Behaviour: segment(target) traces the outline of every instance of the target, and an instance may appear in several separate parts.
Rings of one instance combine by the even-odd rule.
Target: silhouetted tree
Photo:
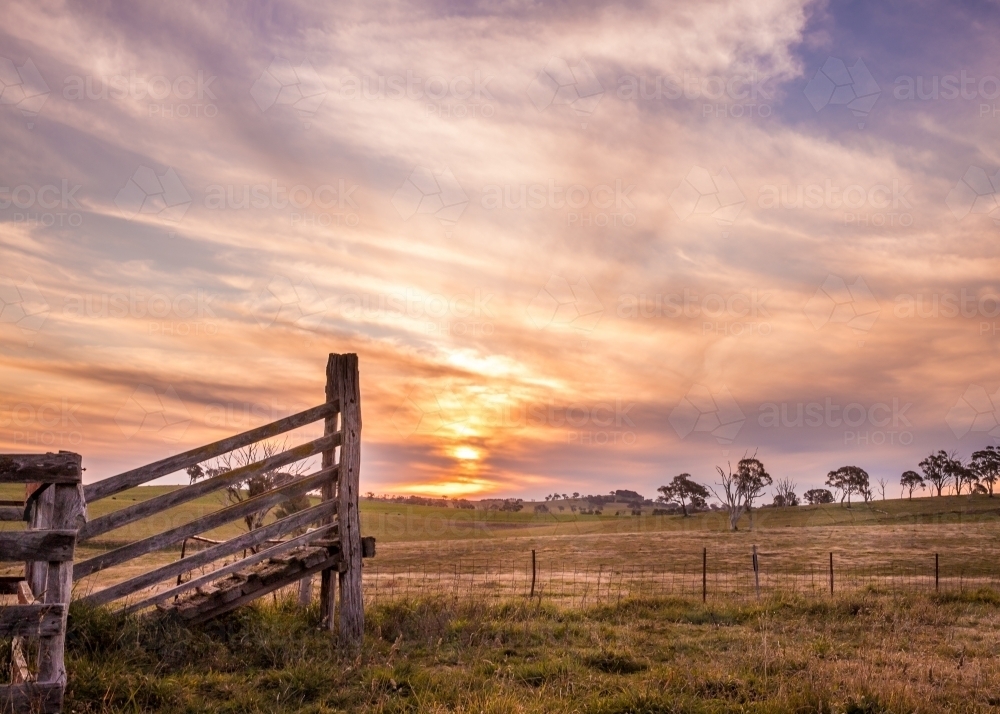
[[[869,476],[864,469],[854,466],[844,466],[828,473],[826,484],[841,493],[841,504],[846,497],[849,506],[851,502],[851,495],[855,493],[862,495],[866,501],[870,500],[871,494],[869,484]]]
[[[939,450],[936,454],[932,453],[918,464],[923,474],[925,482],[929,483],[936,492],[936,496],[941,496],[944,487],[950,478],[950,456],[943,450]]]
[[[707,499],[711,493],[706,487],[692,480],[690,474],[684,473],[674,476],[669,484],[662,486],[657,489],[662,495],[656,499],[661,502],[679,501],[684,516],[688,517],[687,504],[689,500],[693,509],[704,509],[707,504]]]
[[[923,478],[917,472],[910,470],[906,470],[901,476],[900,482],[903,488],[908,494],[908,498],[912,501],[912,493],[916,488],[925,489],[926,485]]]
[[[766,488],[772,484],[772,477],[768,474],[761,461],[754,457],[744,458],[738,463],[737,476],[739,487],[743,495],[747,512],[750,518],[750,527],[753,531],[753,507],[755,500],[761,496]]]
[[[993,497],[995,484],[1000,478],[1000,448],[993,446],[988,446],[981,450],[973,452],[970,463],[970,467],[975,473],[979,482],[984,485],[989,497]]]
[[[804,493],[804,497],[807,503],[811,505],[816,505],[820,504],[831,503],[835,500],[833,495],[828,489],[810,489]]]

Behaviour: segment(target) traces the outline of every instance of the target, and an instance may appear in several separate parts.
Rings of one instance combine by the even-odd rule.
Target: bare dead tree
[[[881,495],[881,500],[886,500],[886,488],[889,482],[885,477],[879,477],[877,480],[878,485]]]
[[[265,460],[285,450],[286,440],[279,442],[261,442],[247,446],[214,459],[205,467],[199,464],[187,470],[191,483],[216,477],[228,472]],[[301,461],[278,469],[271,469],[228,486],[225,490],[226,501],[231,505],[241,503],[288,483],[307,471],[307,464]],[[307,495],[303,494],[278,504],[276,512],[280,518],[308,507],[310,503]],[[244,516],[243,522],[248,532],[263,526],[268,516],[275,506]]]
[[[724,471],[721,467],[716,466],[720,481],[717,485],[721,491],[717,491],[715,487],[709,486],[714,496],[728,508],[729,528],[730,532],[738,530],[738,522],[746,507],[746,503],[738,475],[733,473],[731,463],[727,464],[728,471]]]
[[[787,477],[783,477],[775,481],[775,504],[783,507],[799,505],[799,498],[795,492],[797,485]]]

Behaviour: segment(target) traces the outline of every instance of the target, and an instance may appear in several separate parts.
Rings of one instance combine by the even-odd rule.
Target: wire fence
[[[987,589],[1000,593],[1000,575],[965,570],[960,566],[942,573],[937,557],[932,555],[927,565],[894,562],[861,565],[834,561],[831,556],[797,568],[774,568],[759,563],[756,572],[750,557],[746,567],[735,567],[730,563],[712,565],[703,552],[700,566],[663,567],[616,564],[575,567],[571,564],[535,558],[530,554],[508,560],[457,560],[451,567],[413,566],[366,562],[363,578],[366,604],[373,604],[426,596],[502,601],[518,597],[534,597],[570,607],[615,603],[627,598],[656,597],[678,597],[711,600],[761,598],[781,593],[819,597],[837,593],[871,591],[894,593],[943,593]]]

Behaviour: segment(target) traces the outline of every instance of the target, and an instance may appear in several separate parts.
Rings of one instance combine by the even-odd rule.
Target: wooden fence
[[[26,483],[26,504],[5,503],[0,509],[0,521],[28,520],[28,530],[0,532],[0,562],[26,562],[25,576],[0,578],[0,593],[7,596],[16,595],[19,603],[0,608],[0,638],[12,638],[12,683],[0,685],[0,710],[53,712],[61,709],[66,680],[64,653],[67,617],[71,593],[74,552],[78,530],[85,517],[81,483],[82,475],[81,456],[61,451],[57,454],[31,455],[0,455],[0,483]],[[29,643],[37,645],[36,675],[32,676],[26,656]]]
[[[0,554],[3,561],[26,561],[25,587],[10,579],[3,581],[10,592],[29,590],[40,602],[0,608],[0,638],[32,636],[42,638],[37,682],[14,682],[0,690],[8,708],[41,707],[59,711],[66,677],[62,657],[68,604],[73,583],[104,570],[126,564],[196,537],[210,546],[80,597],[89,605],[112,605],[130,612],[155,607],[171,610],[192,623],[204,621],[273,591],[319,574],[323,625],[333,631],[338,622],[341,643],[353,648],[361,642],[364,624],[361,558],[374,556],[374,538],[361,538],[358,512],[361,422],[358,360],[355,354],[331,354],[327,366],[326,400],[322,404],[258,428],[87,485],[81,486],[81,457],[75,454],[0,457],[0,483],[15,481],[41,484],[24,504],[0,506],[0,518],[29,521],[28,530],[0,533]],[[88,506],[154,480],[199,465],[318,421],[324,421],[322,437],[88,520],[85,514]],[[263,481],[269,488],[185,523],[73,562],[74,546],[223,489],[239,489],[251,479],[281,473],[283,478]],[[200,534],[270,509],[318,490],[321,501],[223,542],[200,538]],[[319,455],[321,464],[313,473],[293,475],[279,470]]]

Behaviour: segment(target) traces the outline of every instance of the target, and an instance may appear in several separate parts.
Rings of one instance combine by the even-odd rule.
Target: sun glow
[[[462,460],[480,460],[480,453],[477,449],[467,446],[459,446],[453,450],[452,454],[455,457]]]

